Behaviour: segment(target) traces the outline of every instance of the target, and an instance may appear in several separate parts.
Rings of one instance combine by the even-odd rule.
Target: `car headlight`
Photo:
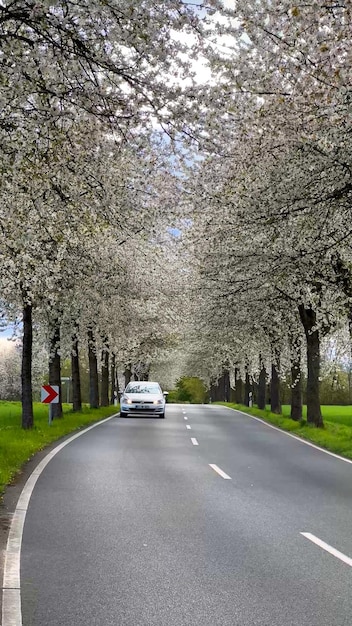
[[[124,397],[122,399],[122,403],[127,404],[132,404],[132,400],[128,398]]]
[[[163,404],[163,400],[159,399],[158,400],[154,400],[154,402],[152,403],[159,405]]]

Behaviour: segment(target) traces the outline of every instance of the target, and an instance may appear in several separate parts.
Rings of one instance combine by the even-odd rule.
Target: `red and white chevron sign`
[[[59,403],[59,386],[53,385],[44,385],[41,389],[41,402],[44,403],[50,404],[55,403]]]

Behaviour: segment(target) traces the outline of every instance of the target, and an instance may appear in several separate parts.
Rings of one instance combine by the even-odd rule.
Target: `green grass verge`
[[[321,406],[324,422],[324,428],[320,429],[310,425],[304,419],[300,422],[296,422],[288,417],[290,410],[289,405],[283,406],[283,415],[277,415],[270,412],[270,410],[261,410],[255,407],[250,408],[246,406],[232,403],[218,402],[218,404],[242,411],[250,415],[256,416],[273,425],[284,430],[316,444],[330,451],[350,459],[352,459],[352,406]]]
[[[72,413],[71,405],[63,404],[64,418],[53,420],[52,425],[48,425],[48,406],[38,403],[34,403],[34,429],[24,431],[21,427],[21,403],[0,401],[0,494],[20,470],[23,464],[27,461],[37,452],[52,442],[71,432],[78,430],[113,414],[119,411],[119,407],[112,406],[95,409],[90,409],[85,405],[81,413]]]
[[[328,421],[352,427],[352,406],[328,405],[323,405],[321,408],[324,421]],[[285,417],[289,417],[291,409],[290,405],[282,405],[282,413]],[[307,407],[305,405],[303,408],[303,417],[306,418],[307,411]],[[271,409],[267,405],[267,410]]]

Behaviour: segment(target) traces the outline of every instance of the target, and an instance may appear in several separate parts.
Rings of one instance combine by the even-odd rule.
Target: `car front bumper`
[[[164,413],[165,409],[165,405],[155,405],[151,404],[149,405],[127,404],[121,404],[120,409],[123,413],[136,414],[149,414],[151,415],[156,414],[160,414]]]

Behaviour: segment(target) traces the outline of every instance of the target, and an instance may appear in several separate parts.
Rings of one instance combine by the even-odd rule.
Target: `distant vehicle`
[[[127,417],[128,414],[134,414],[153,415],[161,418],[165,418],[165,397],[158,382],[142,381],[134,381],[129,383],[128,383],[120,399],[120,417]]]

